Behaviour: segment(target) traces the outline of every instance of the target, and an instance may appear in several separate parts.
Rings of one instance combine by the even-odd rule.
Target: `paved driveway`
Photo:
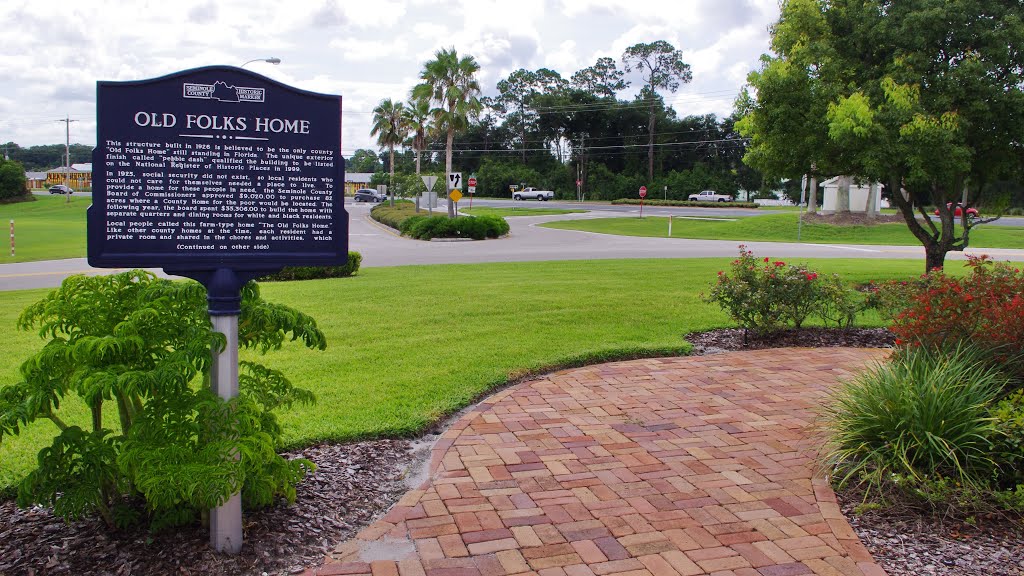
[[[695,357],[635,360],[566,370],[498,392],[458,419],[434,446],[430,479],[401,499],[385,516],[336,549],[323,565],[307,570],[306,575],[419,576],[494,576],[536,574],[543,576],[686,576],[711,573],[717,576],[883,575],[841,513],[829,484],[821,477],[815,459],[820,440],[812,432],[817,410],[835,383],[885,355],[881,350],[831,348],[766,350]]]

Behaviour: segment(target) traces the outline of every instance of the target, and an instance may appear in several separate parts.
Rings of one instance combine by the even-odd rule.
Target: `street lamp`
[[[280,64],[281,60],[276,57],[269,57],[271,58],[259,59],[254,59],[244,63],[239,67],[244,67],[248,64],[255,62],[264,62],[269,63],[275,65]]]

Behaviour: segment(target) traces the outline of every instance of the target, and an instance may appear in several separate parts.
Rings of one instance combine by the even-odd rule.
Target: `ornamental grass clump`
[[[947,478],[974,489],[986,487],[999,465],[993,458],[994,441],[1001,434],[990,411],[1006,382],[1007,376],[985,362],[985,351],[963,345],[948,350],[920,347],[911,349],[867,371],[838,390],[824,409],[825,427],[829,441],[825,460],[841,486],[852,479],[874,490],[900,481],[920,487],[927,479]]]
[[[0,388],[0,439],[47,420],[58,432],[51,445],[39,451],[38,466],[18,485],[18,504],[46,504],[67,520],[97,513],[109,527],[126,527],[145,517],[154,529],[190,522],[239,491],[247,506],[266,506],[279,497],[294,501],[296,484],[314,467],[305,459],[286,460],[277,453],[283,434],[274,412],[296,403],[313,403],[313,394],[292,384],[282,373],[255,362],[240,363],[239,397],[225,401],[209,390],[212,351],[225,347],[225,335],[213,331],[207,312],[206,289],[196,282],[170,282],[140,270],[105,276],[74,276],[21,314],[18,324],[22,330],[37,329],[46,344],[20,366],[21,381]],[[300,340],[311,349],[324,349],[327,341],[313,319],[299,311],[263,300],[255,283],[243,286],[238,346],[264,352],[280,348],[286,340]],[[90,417],[81,422],[62,418],[61,407],[75,396],[88,407]]]
[[[801,265],[795,265],[766,257],[760,260],[741,244],[739,257],[733,261],[729,272],[719,271],[717,279],[704,299],[706,302],[717,303],[743,328],[762,336],[789,327],[800,328],[809,317],[817,317],[827,325],[850,327],[862,306],[851,290],[847,289],[837,275],[823,276]]]

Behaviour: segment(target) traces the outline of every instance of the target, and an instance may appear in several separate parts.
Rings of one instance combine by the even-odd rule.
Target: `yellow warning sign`
[[[456,203],[460,201],[463,196],[463,194],[457,189],[455,189],[450,192],[449,196],[452,201]]]

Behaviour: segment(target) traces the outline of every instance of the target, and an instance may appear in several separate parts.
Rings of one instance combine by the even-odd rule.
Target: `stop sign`
[[[644,198],[647,194],[647,189],[645,186],[641,186],[639,190],[639,194],[641,198]]]
[[[468,185],[471,186],[475,187],[477,185],[477,181],[476,178],[472,177],[470,177],[468,181]]]

